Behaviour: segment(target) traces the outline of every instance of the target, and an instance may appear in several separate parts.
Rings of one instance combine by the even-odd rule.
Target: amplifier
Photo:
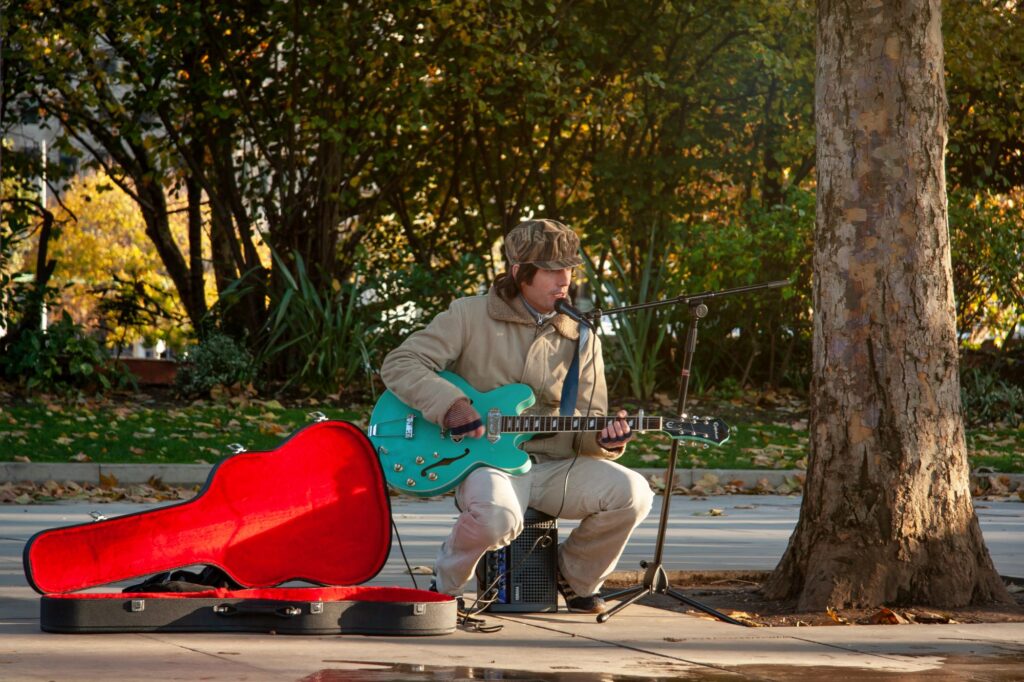
[[[505,612],[527,613],[540,612],[556,612],[558,607],[557,574],[557,519],[528,507],[524,517],[524,528],[521,534],[508,546],[485,553],[477,565],[477,593],[480,600],[494,599],[485,610],[498,613]],[[494,583],[487,594],[483,593]]]

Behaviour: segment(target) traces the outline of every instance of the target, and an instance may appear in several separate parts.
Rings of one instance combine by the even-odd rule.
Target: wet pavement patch
[[[520,671],[485,667],[437,666],[406,664],[369,664],[365,662],[324,660],[324,663],[342,663],[360,666],[374,666],[351,669],[331,668],[318,671],[302,678],[297,682],[459,682],[475,680],[505,680],[521,682],[652,682],[676,680],[719,682],[753,679],[740,674],[704,670],[670,676],[648,677],[617,675],[603,673],[562,670],[543,672]]]

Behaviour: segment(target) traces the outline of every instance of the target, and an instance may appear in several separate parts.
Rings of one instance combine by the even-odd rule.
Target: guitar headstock
[[[720,418],[689,416],[685,419],[671,418],[664,418],[662,424],[662,431],[677,439],[696,441],[716,445],[721,445],[729,439],[730,435],[728,425]]]

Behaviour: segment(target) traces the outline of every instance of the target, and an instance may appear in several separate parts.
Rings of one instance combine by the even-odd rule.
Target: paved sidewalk
[[[213,634],[156,634],[54,635],[38,631],[38,596],[26,585],[20,560],[24,542],[35,532],[49,527],[89,521],[93,509],[109,516],[150,508],[142,504],[67,504],[0,507],[0,680],[196,680],[365,680],[540,679],[605,680],[620,676],[715,680],[811,680],[838,673],[849,679],[944,679],[1020,680],[1024,675],[1024,624],[877,626],[749,629],[639,605],[631,606],[604,625],[589,617],[565,614],[486,615],[489,622],[505,625],[501,633],[483,634],[460,631],[448,636],[419,638]],[[772,569],[783,551],[799,512],[800,497],[723,496],[700,499],[674,497],[665,557],[667,570]],[[394,514],[410,563],[428,567],[455,514],[451,501],[392,498]],[[1000,574],[1024,577],[1024,504],[1015,501],[977,502],[985,538]],[[635,570],[640,560],[652,557],[660,507],[656,507],[631,542],[618,568]],[[410,585],[396,542],[386,567],[370,584]],[[573,524],[562,521],[559,531],[566,534]]]

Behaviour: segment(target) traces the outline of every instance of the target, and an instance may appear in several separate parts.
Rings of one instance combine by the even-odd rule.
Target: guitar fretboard
[[[501,416],[501,431],[505,433],[540,433],[565,432],[601,431],[610,423],[619,419],[613,416],[542,416],[521,415],[517,416]],[[624,418],[630,429],[635,431],[662,430],[662,417],[645,417],[641,419],[635,416],[628,416]]]

